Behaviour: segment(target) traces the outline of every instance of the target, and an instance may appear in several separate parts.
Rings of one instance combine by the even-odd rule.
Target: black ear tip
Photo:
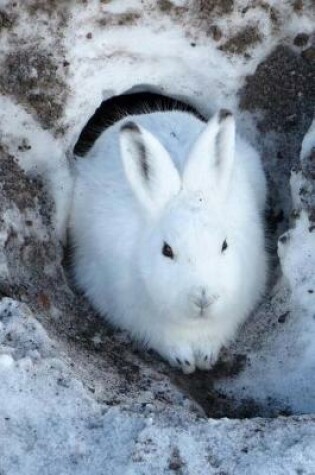
[[[127,131],[131,132],[140,133],[140,130],[136,123],[132,121],[126,121],[121,127],[121,132]]]
[[[219,112],[219,122],[221,122],[227,118],[233,116],[232,112],[230,110],[226,109],[221,109]]]

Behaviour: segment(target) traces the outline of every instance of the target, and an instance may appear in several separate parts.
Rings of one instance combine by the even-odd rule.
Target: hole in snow
[[[279,312],[289,296],[283,295],[283,302],[275,302],[274,289],[281,274],[276,251],[278,238],[288,227],[291,205],[289,184],[290,170],[298,162],[299,148],[309,122],[308,116],[303,115],[303,110],[309,111],[309,104],[305,105],[300,98],[298,105],[295,98],[289,98],[287,89],[279,92],[271,101],[261,104],[262,87],[273,81],[273,71],[279,72],[278,63],[282,63],[286,53],[286,68],[295,68],[298,60],[291,52],[282,48],[280,53],[276,51],[258,69],[255,75],[249,78],[240,94],[240,131],[252,142],[253,132],[258,129],[254,145],[261,151],[269,183],[269,201],[266,213],[266,222],[271,264],[271,274],[268,292],[259,308],[244,326],[237,340],[224,353],[212,372],[197,372],[188,376],[183,375],[160,362],[148,352],[143,355],[145,361],[162,369],[177,386],[195,400],[210,417],[247,417],[289,415],[294,411],[286,399],[287,388],[283,388],[283,397],[271,393],[263,398],[245,386],[232,393],[223,382],[237,380],[246,368],[251,365],[252,357],[275,330],[276,325],[280,332],[289,321],[288,312]],[[128,93],[105,101],[90,119],[82,132],[74,150],[75,155],[84,156],[102,131],[124,115],[138,113],[147,110],[182,108],[196,113],[190,105],[181,106],[181,102],[158,94],[149,90],[133,94]],[[279,114],[296,115],[300,120],[293,124],[279,120]],[[261,383],[261,375],[257,375],[257,389]],[[301,81],[300,88],[307,86]],[[296,91],[291,84],[289,90]],[[294,79],[294,75],[289,76]]]

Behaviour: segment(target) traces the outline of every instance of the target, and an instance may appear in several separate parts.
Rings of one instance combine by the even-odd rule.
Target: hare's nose
[[[201,310],[205,309],[211,305],[215,299],[214,298],[205,287],[199,287],[195,289],[194,290],[192,296],[192,300],[194,304],[195,305]]]

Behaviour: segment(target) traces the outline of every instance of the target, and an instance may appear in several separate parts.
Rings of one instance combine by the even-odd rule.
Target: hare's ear
[[[140,203],[151,212],[157,212],[161,210],[171,198],[177,194],[181,187],[181,180],[169,154],[159,141],[149,132],[130,121],[124,124],[120,130],[120,146],[125,172],[131,186]]]
[[[217,191],[224,197],[227,192],[234,163],[235,147],[235,122],[231,111],[222,109],[212,117],[208,123],[205,129],[198,138],[192,149],[188,158],[183,177],[183,184],[184,188],[192,190],[200,190],[206,193]]]

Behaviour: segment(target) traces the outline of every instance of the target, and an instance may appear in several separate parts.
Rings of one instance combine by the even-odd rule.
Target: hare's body
[[[193,371],[197,367],[207,370],[215,360],[221,347],[234,335],[237,328],[253,308],[264,290],[266,274],[266,263],[262,217],[266,194],[265,179],[257,153],[239,137],[234,143],[234,124],[232,116],[225,111],[206,124],[187,113],[174,111],[146,114],[124,119],[102,133],[87,156],[78,163],[71,226],[71,232],[74,245],[74,270],[77,283],[101,314],[118,327],[128,330],[137,339],[143,341],[174,364],[180,364],[185,372]]]

